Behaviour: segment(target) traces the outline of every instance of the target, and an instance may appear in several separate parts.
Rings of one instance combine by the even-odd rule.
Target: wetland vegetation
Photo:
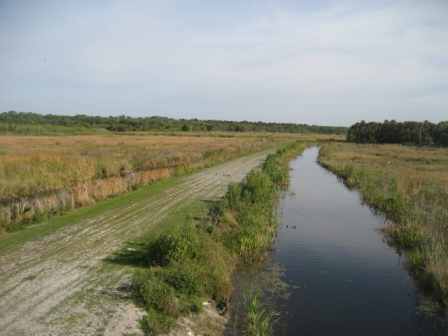
[[[10,135],[0,136],[1,147],[0,159],[0,233],[10,232],[52,216],[67,212],[86,205],[145,186],[158,180],[180,175],[242,155],[298,138],[315,138],[317,136],[243,133],[239,134],[231,133],[212,136],[191,133],[190,136],[171,136],[147,133],[145,134],[122,135],[42,136],[26,136]]]

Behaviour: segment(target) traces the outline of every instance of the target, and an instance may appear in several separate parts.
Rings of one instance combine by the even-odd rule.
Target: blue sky
[[[12,110],[45,114],[117,116],[161,116],[184,118],[302,123],[320,125],[349,126],[358,121],[410,120],[438,122],[448,120],[448,0],[364,1],[232,1],[209,1],[67,0],[0,0],[0,113]]]

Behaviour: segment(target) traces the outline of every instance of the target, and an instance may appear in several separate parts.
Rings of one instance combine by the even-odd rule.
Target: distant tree
[[[94,116],[89,116],[82,114],[74,116],[52,115],[53,114],[44,115],[28,112],[22,112],[10,111],[8,112],[0,113],[0,123],[4,124],[6,128],[6,132],[16,132],[26,130],[27,128],[17,128],[16,125],[48,125],[67,127],[100,128],[115,132],[134,131],[150,131],[154,130],[163,131],[175,130],[192,131],[207,131],[211,132],[226,131],[248,132],[249,131],[261,132],[306,133],[343,134],[347,132],[348,127],[321,126],[289,123],[272,123],[243,121],[239,122],[219,120],[176,119],[158,116],[132,118],[125,115],[104,117]]]
[[[441,146],[448,147],[448,121],[444,121],[446,122],[441,122],[435,126],[433,130],[434,134],[434,143],[439,146]]]
[[[390,120],[392,121],[385,120],[380,130],[378,135],[379,139],[378,143],[397,143],[399,142],[398,135],[398,123],[394,120]]]
[[[247,132],[248,130],[248,126],[246,125],[236,125],[234,129],[235,132]]]
[[[436,125],[428,121],[422,122],[409,121],[403,122],[390,121],[386,120],[381,124],[373,122],[367,123],[363,121],[356,123],[349,128],[346,138],[348,142],[367,143],[388,143],[407,144],[423,146],[437,145],[442,146],[446,146],[445,138],[448,134],[446,126],[447,122]]]

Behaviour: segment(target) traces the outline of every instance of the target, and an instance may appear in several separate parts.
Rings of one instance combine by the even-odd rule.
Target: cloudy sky
[[[358,121],[410,120],[438,122],[448,120],[448,0],[382,0],[378,1],[280,0],[176,0],[143,1],[133,0],[10,0],[0,0],[0,113],[12,110],[45,114],[117,116],[161,116],[185,118],[303,123],[320,125],[349,126]]]

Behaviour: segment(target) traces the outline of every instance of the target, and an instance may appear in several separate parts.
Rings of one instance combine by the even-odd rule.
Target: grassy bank
[[[244,183],[230,186],[225,197],[210,207],[209,216],[198,221],[192,221],[179,225],[176,229],[162,233],[150,241],[146,251],[147,269],[137,272],[133,279],[132,292],[136,304],[146,309],[147,315],[142,322],[142,327],[149,334],[158,334],[168,331],[179,316],[202,311],[201,297],[209,297],[218,301],[223,300],[227,301],[232,294],[230,275],[241,264],[245,265],[262,261],[267,257],[267,252],[272,245],[277,225],[275,206],[279,196],[279,190],[288,183],[288,160],[300,154],[307,147],[304,143],[295,142],[274,154],[267,157],[262,169],[252,171],[247,177]],[[257,319],[249,317],[248,334],[255,335],[257,320],[266,324],[266,318]],[[253,304],[250,310],[254,316],[264,316],[262,305]]]
[[[391,239],[391,243],[398,249],[407,251],[410,269],[416,277],[421,288],[432,295],[437,310],[448,313],[448,172],[448,149],[417,148],[394,145],[360,145],[339,143],[341,144],[327,144],[321,147],[319,161],[324,166],[342,178],[347,185],[359,189],[365,202],[394,222],[393,226],[381,228]]]

